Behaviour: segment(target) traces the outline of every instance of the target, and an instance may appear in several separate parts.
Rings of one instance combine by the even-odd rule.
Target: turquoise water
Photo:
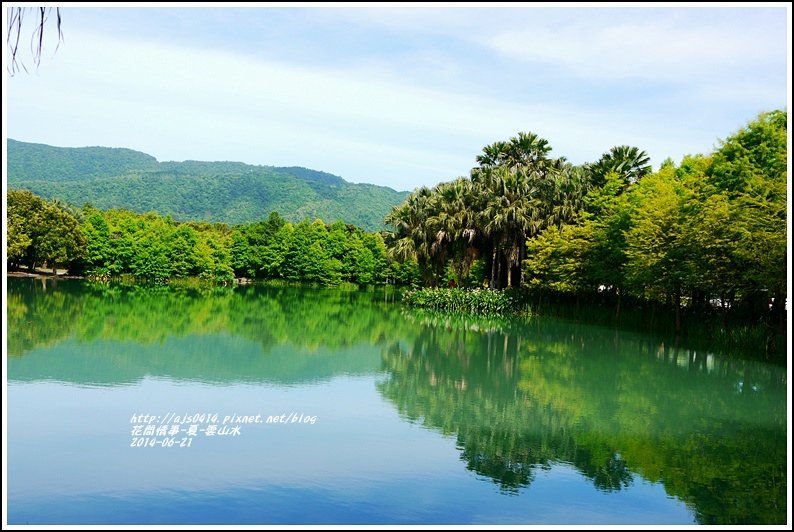
[[[15,524],[782,524],[786,522],[787,387],[786,368],[691,350],[657,337],[549,319],[522,320],[455,318],[404,310],[393,293],[254,286],[221,289],[125,286],[9,278],[7,303],[8,523]]]

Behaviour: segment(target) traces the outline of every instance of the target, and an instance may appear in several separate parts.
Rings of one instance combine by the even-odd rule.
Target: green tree
[[[195,275],[198,269],[195,249],[198,242],[198,236],[195,230],[188,226],[183,225],[173,230],[167,238],[166,243],[168,250],[168,257],[171,267],[171,275],[175,277],[183,277]]]
[[[437,251],[441,248],[434,246],[437,237],[432,232],[428,219],[432,216],[431,205],[433,201],[433,191],[426,187],[420,187],[409,195],[403,203],[393,208],[385,219],[385,223],[394,227],[389,252],[391,259],[399,261],[415,261],[425,284],[436,285],[442,272],[444,264],[443,256]]]
[[[611,172],[617,173],[622,179],[626,185],[635,183],[641,178],[651,172],[652,169],[649,163],[650,159],[646,153],[638,148],[631,146],[622,145],[613,147],[607,152],[595,163],[591,167],[592,181],[595,186],[600,186],[604,184],[606,176]]]
[[[132,264],[132,273],[138,277],[158,281],[162,281],[170,278],[172,270],[168,246],[166,242],[166,233],[167,229],[161,218],[155,213],[147,213],[139,221],[141,229],[134,234],[134,258]]]
[[[549,225],[563,223],[571,217],[583,191],[582,187],[573,186],[581,177],[580,172],[574,172],[563,158],[553,159],[548,156],[551,151],[548,141],[533,133],[520,133],[506,142],[500,142],[484,148],[483,155],[476,157],[480,167],[472,170],[471,178],[480,197],[477,224],[490,240],[491,262],[491,288],[500,288],[502,276],[506,278],[506,286],[521,286],[523,271],[521,265],[526,255],[525,242]],[[499,272],[504,262],[504,274]]]
[[[525,170],[511,171],[504,166],[480,175],[479,181],[487,192],[485,206],[480,214],[483,233],[492,239],[492,259],[491,288],[499,288],[499,280],[500,250],[505,254],[507,286],[513,286],[512,274],[514,266],[518,265],[524,257],[524,244],[528,235],[536,233],[547,222],[543,217],[542,193],[537,183],[532,183],[531,175]]]
[[[588,269],[588,260],[594,246],[592,222],[587,221],[577,224],[566,224],[561,227],[553,226],[547,228],[534,238],[527,241],[527,258],[524,263],[524,268],[531,287],[538,287],[566,293],[579,294],[593,288]]]
[[[473,184],[469,179],[459,178],[447,183],[442,183],[433,189],[433,200],[434,208],[427,222],[435,236],[435,241],[433,245],[437,248],[444,247],[443,256],[448,258],[453,275],[459,285],[464,283],[468,276],[470,268],[478,253],[476,245],[480,232],[477,226],[476,214],[477,208]]]
[[[231,249],[231,266],[236,276],[254,278],[258,274],[256,265],[254,251],[249,242],[247,237],[241,229],[237,227],[232,234],[231,238],[232,242]]]
[[[680,330],[680,310],[683,292],[688,286],[692,276],[691,219],[686,209],[695,194],[683,177],[677,174],[674,166],[667,166],[641,180],[631,192],[631,201],[634,206],[632,217],[632,226],[626,234],[627,278],[635,290],[649,298],[673,301],[676,311],[676,330]]]
[[[387,281],[387,275],[389,266],[388,262],[387,249],[383,238],[380,233],[363,233],[363,244],[369,250],[372,255],[373,265],[373,283],[382,284]]]
[[[82,228],[86,241],[85,265],[89,274],[97,274],[101,275],[109,272],[109,267],[112,260],[112,255],[110,239],[110,228],[102,213],[94,209],[90,209],[86,214],[86,218]]]
[[[351,234],[347,240],[344,256],[342,271],[345,279],[352,282],[366,285],[372,282],[375,271],[375,265],[374,258],[371,251],[363,243],[359,234]]]
[[[288,253],[292,244],[295,231],[295,226],[288,222],[280,227],[276,232],[273,237],[262,250],[262,254],[260,259],[261,265],[261,273],[264,278],[287,278]]]
[[[32,239],[27,233],[25,219],[19,212],[15,212],[9,207],[7,222],[7,258],[9,270],[13,270],[18,268],[26,255],[28,249],[32,244]],[[11,203],[9,196],[9,204]]]
[[[32,271],[38,266],[46,264],[55,273],[58,266],[64,266],[82,257],[85,251],[85,238],[75,217],[66,210],[51,202],[47,202],[29,191],[9,191],[7,195],[9,244],[7,248],[8,261],[13,265],[26,265]]]
[[[729,202],[736,230],[739,236],[734,254],[739,264],[750,266],[742,269],[742,288],[744,299],[754,299],[766,302],[767,297],[757,297],[766,293],[774,296],[773,312],[782,320],[785,313],[787,246],[787,222],[786,218],[788,142],[787,125],[787,114],[783,109],[761,114],[754,120],[724,141],[713,157],[713,165],[708,171],[708,183]],[[763,307],[754,310],[761,311]]]
[[[224,284],[234,281],[234,272],[231,266],[231,238],[225,235],[221,235],[211,232],[206,232],[196,245],[195,250],[198,266],[199,276],[212,282]]]

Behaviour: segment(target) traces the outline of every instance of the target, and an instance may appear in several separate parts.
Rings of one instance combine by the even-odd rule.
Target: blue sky
[[[677,162],[688,153],[710,153],[718,143],[764,111],[789,107],[790,6],[774,2],[761,7],[661,5],[655,7],[589,4],[565,6],[438,4],[433,7],[405,4],[340,4],[281,8],[252,3],[243,7],[132,7],[62,7],[64,40],[55,53],[54,23],[48,24],[42,61],[36,70],[24,45],[19,56],[31,72],[4,76],[4,127],[7,138],[54,145],[127,147],[153,155],[159,160],[228,160],[267,165],[301,166],[334,173],[352,182],[369,182],[405,191],[467,175],[483,146],[527,130],[549,140],[554,154],[577,164],[595,160],[615,145],[629,144],[647,151],[655,168],[668,156]]]

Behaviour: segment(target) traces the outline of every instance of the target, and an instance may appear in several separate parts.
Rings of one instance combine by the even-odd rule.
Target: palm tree
[[[430,191],[427,187],[421,187],[410,194],[402,204],[395,206],[385,218],[385,223],[396,228],[391,234],[393,243],[389,250],[391,258],[401,260],[413,258],[419,261],[424,258],[425,244],[420,232],[426,218],[425,207]]]
[[[553,185],[550,190],[550,196],[549,200],[552,206],[547,226],[553,225],[560,227],[564,224],[572,221],[576,212],[584,207],[584,198],[590,188],[586,167],[572,165],[565,162],[553,178]]]
[[[508,145],[507,156],[504,161],[505,165],[514,171],[520,168],[531,168],[537,171],[543,169],[551,161],[547,156],[551,150],[551,147],[546,139],[540,137],[534,133],[529,133],[519,132],[516,136],[511,138]]]
[[[520,132],[508,141],[499,141],[484,147],[482,154],[476,157],[479,167],[472,170],[473,174],[499,167],[506,167],[513,171],[523,167],[531,167],[538,170],[551,160],[547,156],[551,149],[548,141],[533,133]]]
[[[492,257],[491,288],[498,288],[501,269],[500,250],[504,255],[507,272],[507,286],[513,286],[512,270],[514,266],[519,266],[524,257],[524,246],[527,236],[536,231],[543,218],[544,204],[541,186],[543,181],[537,173],[533,173],[523,168],[512,171],[506,167],[500,167],[484,173],[481,180],[486,204],[480,214],[479,225],[492,242]]]
[[[473,172],[478,170],[494,168],[502,165],[505,158],[506,158],[508,149],[508,143],[503,141],[498,141],[483,148],[483,154],[476,156],[476,160],[479,165],[479,168],[475,168]]]
[[[523,283],[522,262],[526,256],[526,241],[547,227],[567,223],[580,208],[587,189],[586,173],[582,167],[575,167],[561,158],[548,158],[551,148],[546,140],[533,133],[520,133],[508,141],[496,142],[483,148],[483,153],[477,157],[478,167],[472,170],[470,179],[460,178],[431,188],[423,187],[410,194],[403,204],[394,208],[384,221],[394,227],[389,251],[392,258],[403,259],[414,257],[419,264],[426,282],[435,283],[449,261],[459,281],[465,280],[477,253],[489,250],[491,257],[490,287],[499,288],[504,274],[508,286],[514,285],[514,269],[518,268],[517,286]],[[507,268],[506,275],[501,272],[503,266]]]
[[[426,282],[434,283],[445,261],[446,249],[437,242],[436,219],[438,215],[438,205],[436,188],[432,189],[422,187],[411,193],[401,205],[394,207],[385,219],[386,224],[394,226],[395,230],[392,234],[393,243],[388,251],[392,259],[402,260],[412,258],[416,260]]]
[[[600,159],[595,163],[591,167],[593,183],[596,186],[601,186],[605,183],[606,175],[610,172],[616,172],[624,181],[628,185],[632,184],[651,171],[650,160],[648,155],[643,151],[635,147],[623,145],[611,148],[609,152],[604,153]]]
[[[461,177],[453,181],[439,184],[435,189],[433,214],[428,218],[427,223],[436,236],[435,246],[437,254],[444,248],[443,256],[451,255],[452,260],[452,268],[459,282],[465,280],[476,256],[475,240],[478,234],[474,212],[474,203],[473,186],[470,180]]]
[[[564,159],[550,159],[548,155],[551,149],[548,141],[533,133],[520,132],[508,142],[495,143],[484,148],[484,154],[476,159],[481,165],[472,171],[472,181],[481,197],[478,225],[492,241],[491,288],[497,288],[500,282],[500,250],[505,253],[508,286],[512,285],[512,269],[520,265],[525,255],[525,242],[528,235],[537,233],[546,222],[547,201],[553,198],[548,188],[554,183],[549,178],[558,174],[564,163]],[[519,286],[522,280],[520,275]]]

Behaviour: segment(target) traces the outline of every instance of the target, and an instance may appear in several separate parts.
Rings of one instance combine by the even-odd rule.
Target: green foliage
[[[390,260],[386,275],[386,280],[387,284],[391,284],[415,287],[421,283],[422,275],[418,262],[414,259],[410,258],[402,261],[394,260]]]
[[[526,274],[530,280],[528,286],[532,287],[541,286],[562,292],[578,293],[592,288],[593,284],[589,279],[588,260],[596,244],[593,235],[593,223],[583,223],[579,225],[565,225],[560,228],[553,226],[540,233],[537,237],[527,242],[527,258],[524,264]]]
[[[45,181],[54,182],[63,181],[67,182],[92,178],[124,175],[156,170],[158,166],[156,159],[149,155],[128,149],[95,147],[79,148],[62,148],[7,139],[7,165],[9,181]]]
[[[395,205],[405,199],[407,193],[380,186],[348,183],[338,176],[298,167],[287,168],[249,165],[241,163],[184,161],[158,163],[152,156],[126,149],[98,148],[63,148],[20,142],[8,139],[8,187],[29,190],[45,198],[58,198],[78,206],[88,202],[101,209],[121,208],[140,213],[154,211],[181,221],[200,220],[233,224],[252,223],[272,211],[283,212],[289,221],[297,223],[304,219],[342,220],[370,231],[382,229],[384,216]]]
[[[576,167],[549,157],[550,143],[530,132],[485,147],[469,177],[415,190],[387,216],[386,223],[394,228],[386,240],[390,257],[416,261],[424,286],[438,286],[452,280],[459,286],[480,286],[484,277],[491,288],[528,286],[535,289],[580,295],[605,292],[615,296],[617,316],[623,296],[703,310],[720,301],[722,314],[736,314],[784,329],[785,314],[787,247],[786,191],[787,183],[787,112],[766,112],[723,142],[715,154],[687,156],[678,164],[666,159],[657,172],[652,172],[647,154],[633,146],[615,146],[595,163]],[[468,278],[475,263],[486,270]]]
[[[774,313],[782,317],[785,312],[783,302],[786,293],[787,235],[786,203],[787,197],[787,112],[780,110],[762,114],[724,142],[713,158],[713,166],[707,170],[707,192],[721,196],[731,218],[733,234],[724,237],[735,239],[728,258],[739,267],[735,290],[737,295],[749,300],[762,292],[775,297]]]
[[[611,148],[609,152],[604,153],[600,159],[591,166],[591,175],[594,186],[603,186],[608,174],[613,173],[617,174],[624,186],[635,183],[641,178],[651,172],[650,159],[646,153],[636,147],[623,145]]]
[[[82,230],[86,240],[86,250],[84,259],[86,271],[91,275],[97,275],[104,276],[108,274],[107,264],[111,262],[111,253],[110,230],[107,222],[100,212],[95,210],[91,210],[86,213],[86,218],[82,226]]]
[[[576,469],[600,491],[622,491],[639,480],[662,484],[668,495],[686,501],[700,524],[783,523],[786,517],[786,369],[711,355],[675,345],[667,339],[639,336],[604,327],[595,327],[548,319],[533,319],[529,327],[516,326],[513,319],[486,325],[419,313],[414,340],[397,342],[382,355],[387,375],[377,389],[398,408],[401,416],[417,424],[453,438],[467,468],[510,494],[528,488],[552,464],[564,463]]]
[[[26,252],[33,242],[30,236],[27,232],[27,226],[26,219],[17,209],[9,209],[7,223],[7,256],[9,261],[13,263],[18,263],[25,256]],[[11,201],[9,196],[9,206]]]
[[[344,282],[362,286],[377,284],[414,284],[416,275],[416,265],[389,261],[383,239],[379,233],[366,233],[358,227],[337,222],[328,227],[320,220],[292,225],[274,211],[267,219],[231,229],[227,225],[202,222],[181,223],[153,212],[142,215],[125,210],[100,211],[89,205],[78,212],[82,225],[65,210],[26,191],[11,191],[9,195],[9,263],[16,266],[46,262],[51,267],[56,264],[68,264],[72,273],[83,273],[94,279],[131,275],[136,278],[161,283],[180,278],[196,277],[210,283],[229,284],[238,276],[253,279],[279,279],[334,287]]]
[[[616,170],[598,177],[603,180],[584,197],[584,207],[569,224],[550,228],[527,241],[527,259],[523,265],[531,287],[581,295],[600,289],[661,303],[721,314],[726,322],[731,314],[740,316],[747,322],[784,328],[786,284],[786,187],[787,179],[786,112],[762,113],[757,120],[727,139],[713,155],[685,156],[678,166],[668,159],[657,172],[643,174],[639,180],[627,179]]]
[[[720,190],[736,194],[748,190],[762,182],[777,183],[781,182],[785,185],[787,173],[787,146],[788,142],[787,125],[787,111],[776,110],[771,112],[761,113],[756,119],[721,143],[720,147],[714,155],[713,165],[710,171],[710,181]]]
[[[688,238],[690,226],[687,207],[694,193],[686,181],[677,175],[673,167],[667,167],[646,177],[631,191],[631,200],[635,207],[632,217],[632,226],[626,234],[627,248],[627,279],[636,291],[661,298],[666,294],[678,294],[685,285],[693,269]]]
[[[395,228],[389,240],[390,256],[400,258],[411,257],[418,262],[425,284],[435,286],[450,273],[458,285],[478,284],[482,281],[481,272],[476,281],[469,281],[470,269],[477,259],[486,259],[490,288],[517,287],[521,285],[521,263],[526,256],[524,242],[547,227],[564,223],[574,215],[586,191],[587,185],[583,170],[566,163],[563,158],[553,159],[547,157],[551,150],[549,143],[535,134],[522,132],[508,141],[495,143],[485,147],[477,159],[480,166],[472,170],[470,179],[462,178],[429,189],[425,187],[416,190],[387,216],[386,223]]]
[[[384,283],[410,284],[410,280],[394,275],[386,255],[386,249],[382,237],[377,233],[365,233],[360,228],[338,221],[328,227],[320,219],[310,223],[305,220],[295,225],[286,222],[273,212],[267,221],[236,227],[232,235],[232,265],[236,274],[261,279],[284,279],[297,282],[307,282],[321,285],[332,286],[347,282],[363,286]],[[398,270],[402,265],[395,265]]]
[[[489,316],[515,314],[520,311],[518,304],[509,291],[500,291],[488,289],[478,289],[470,290],[458,288],[424,288],[406,291],[403,295],[403,302],[408,306],[444,312],[473,314]]]
[[[316,382],[342,375],[378,375],[377,390],[406,420],[448,437],[460,452],[461,466],[508,495],[532,487],[551,465],[563,464],[604,492],[620,491],[633,484],[651,483],[686,504],[700,524],[783,524],[787,515],[786,368],[720,356],[663,337],[639,335],[618,329],[540,318],[529,322],[501,317],[478,318],[402,308],[383,297],[390,292],[255,285],[234,288],[178,285],[158,286],[47,280],[8,279],[8,378],[18,383],[53,379],[79,386],[115,386],[138,382],[147,376],[214,384],[285,385]]]
[[[7,195],[8,217],[7,227],[8,233],[7,259],[11,269],[26,265],[31,270],[43,265],[54,270],[71,262],[81,260],[85,253],[86,241],[78,220],[70,213],[55,202],[48,202],[28,191],[9,191]]]
[[[595,289],[601,286],[608,287],[614,291],[621,291],[625,285],[625,267],[627,260],[626,232],[630,229],[632,222],[631,217],[632,209],[627,195],[622,194],[623,184],[621,176],[614,172],[607,175],[604,187],[597,187],[591,190],[585,198],[586,212],[581,215],[585,233],[589,237],[590,246],[587,257],[586,275],[590,282],[590,290]]]

